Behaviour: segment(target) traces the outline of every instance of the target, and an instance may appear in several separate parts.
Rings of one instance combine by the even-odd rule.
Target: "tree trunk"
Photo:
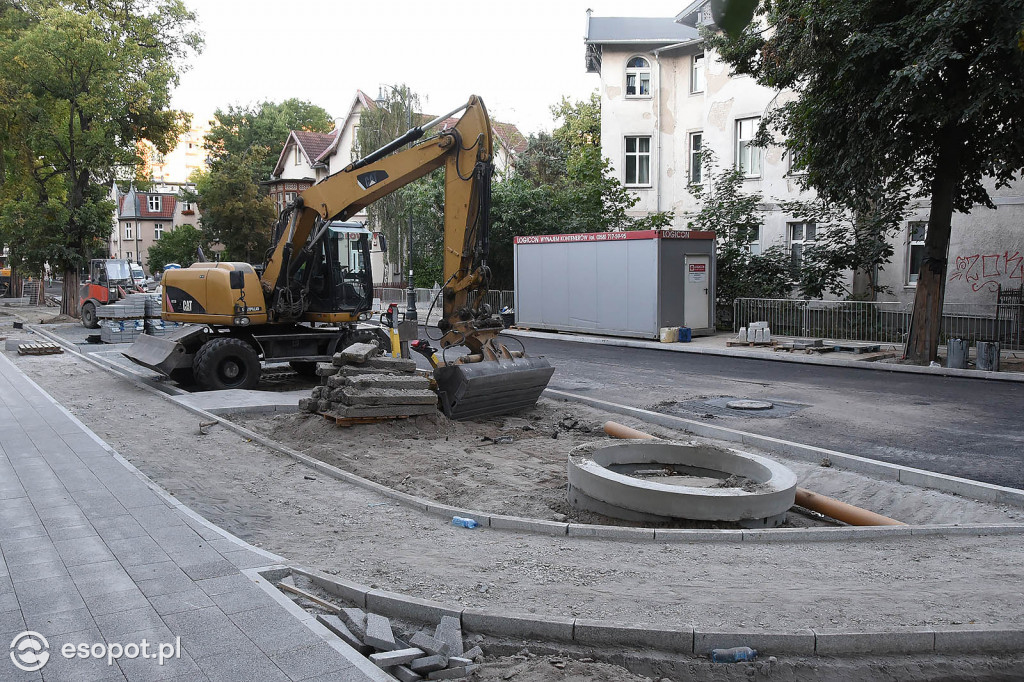
[[[963,145],[962,133],[956,129],[946,129],[936,160],[936,172],[932,183],[931,202],[923,259],[917,284],[910,332],[905,350],[905,358],[915,364],[926,365],[937,358],[937,351],[942,324],[942,313],[954,199],[959,183],[960,162]]]
[[[75,318],[79,317],[78,303],[79,295],[78,271],[74,268],[65,268],[64,273],[64,280],[62,292],[61,313]]]

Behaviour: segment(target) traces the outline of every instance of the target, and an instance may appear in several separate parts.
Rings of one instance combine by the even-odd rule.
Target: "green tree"
[[[872,197],[913,190],[909,196],[929,199],[930,213],[906,357],[922,365],[936,358],[953,211],[966,212],[976,205],[994,207],[984,183],[992,180],[997,187],[1009,184],[1024,167],[1024,56],[1019,47],[1020,26],[1024,23],[1024,0],[931,0],[883,2],[796,0],[777,0],[759,7],[759,21],[747,28],[738,40],[708,34],[707,41],[739,74],[751,74],[762,86],[795,91],[797,98],[771,111],[762,121],[762,142],[770,141],[769,128],[780,131],[790,152],[799,155],[806,169],[805,181],[825,200],[858,213],[870,213]]]
[[[4,160],[0,200],[0,241],[10,245],[12,263],[30,270],[43,258],[64,275],[62,313],[77,315],[77,281],[80,268],[109,237],[113,207],[105,192],[117,169],[138,164],[137,142],[147,138],[162,152],[169,151],[188,122],[185,114],[169,109],[170,94],[185,66],[184,57],[200,49],[202,41],[194,27],[195,17],[180,0],[121,0],[117,3],[82,0],[25,0],[5,3],[0,13],[0,157]]]
[[[405,84],[392,88],[388,88],[378,106],[361,112],[354,153],[359,156],[365,156],[404,134],[410,127],[409,120],[416,124],[426,123],[415,113],[420,105],[420,97]],[[421,192],[426,179],[421,179],[384,197],[367,207],[368,226],[371,230],[382,232],[387,240],[389,249],[385,258],[389,272],[374,274],[383,281],[385,273],[388,280],[403,276],[408,269],[407,260],[408,250],[408,219],[415,193]],[[424,247],[429,244],[420,242]]]
[[[265,181],[271,176],[282,148],[291,130],[299,130],[326,133],[333,129],[333,119],[326,110],[305,100],[292,98],[279,103],[264,101],[254,105],[230,105],[225,109],[218,108],[215,112],[213,124],[204,141],[204,147],[210,156],[211,168],[216,169],[218,165],[231,157],[248,153],[253,163],[253,182]]]
[[[224,259],[248,262],[262,262],[270,246],[272,224],[277,214],[275,204],[252,179],[260,162],[259,151],[244,151],[224,157],[210,172],[200,172],[193,175],[204,238],[210,242],[224,245]]]
[[[151,273],[162,270],[164,265],[170,263],[177,263],[183,267],[188,267],[197,260],[197,252],[200,247],[205,245],[203,232],[191,225],[185,224],[177,227],[173,230],[165,234],[148,249],[147,267]]]
[[[691,216],[687,226],[694,230],[715,232],[717,238],[715,271],[716,325],[731,328],[734,301],[738,298],[782,298],[791,291],[792,272],[789,256],[781,246],[772,246],[756,254],[751,252],[751,243],[758,239],[759,228],[763,222],[763,197],[758,193],[742,193],[744,179],[742,172],[734,168],[719,169],[715,155],[709,151],[702,153],[702,164],[707,184],[692,184],[687,189],[701,205],[700,210]]]

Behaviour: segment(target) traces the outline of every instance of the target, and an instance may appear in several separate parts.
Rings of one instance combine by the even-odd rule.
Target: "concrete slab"
[[[298,412],[298,400],[309,397],[309,389],[286,391],[270,391],[229,389],[231,390],[209,391],[171,396],[172,400],[185,406],[201,409],[214,414],[276,412]]]

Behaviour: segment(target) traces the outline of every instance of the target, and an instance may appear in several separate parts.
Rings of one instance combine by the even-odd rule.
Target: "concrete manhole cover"
[[[726,402],[726,407],[737,410],[765,410],[772,409],[773,403],[766,401],[743,399]]]

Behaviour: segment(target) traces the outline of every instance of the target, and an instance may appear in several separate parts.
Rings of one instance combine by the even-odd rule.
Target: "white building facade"
[[[818,237],[818,226],[781,212],[778,202],[813,198],[813,193],[800,191],[798,174],[782,147],[756,148],[749,143],[766,111],[794,95],[761,87],[749,76],[732,76],[729,66],[705,49],[696,26],[711,22],[707,0],[698,0],[682,10],[676,17],[663,19],[588,17],[585,41],[587,70],[600,76],[602,154],[610,159],[619,179],[639,200],[632,213],[640,216],[659,211],[674,211],[673,228],[685,228],[688,216],[700,208],[688,189],[692,183],[706,181],[701,172],[701,151],[713,151],[720,167],[735,166],[745,173],[744,191],[764,196],[765,219],[751,248],[754,253],[778,244],[796,256]],[[1024,182],[992,192],[996,210],[978,207],[969,214],[954,214],[946,288],[946,302],[994,304],[996,289],[1020,288],[1024,277]],[[909,303],[914,297],[929,207],[926,200],[913,203],[893,244],[895,253],[890,263],[878,274],[878,284],[892,292],[878,298]],[[854,277],[846,277],[852,292]]]

